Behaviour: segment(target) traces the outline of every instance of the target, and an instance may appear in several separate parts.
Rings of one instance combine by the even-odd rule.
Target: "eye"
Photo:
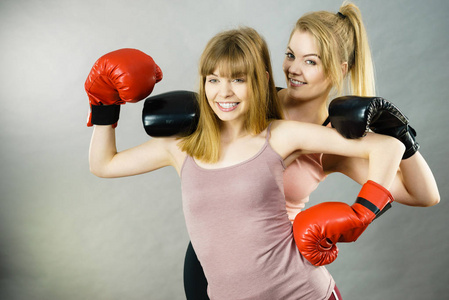
[[[238,83],[244,83],[245,81],[245,79],[243,78],[237,78],[233,79],[233,82]]]
[[[213,78],[209,78],[208,77],[207,82],[212,83],[216,83],[219,81],[217,79]]]
[[[285,55],[287,59],[294,60],[295,58],[294,54],[290,52],[286,52]]]
[[[311,60],[307,60],[304,62],[308,65],[313,65],[313,66],[317,64],[315,61]]]

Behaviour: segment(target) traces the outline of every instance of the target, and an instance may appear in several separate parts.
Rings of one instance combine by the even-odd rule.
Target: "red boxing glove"
[[[356,202],[351,206],[341,202],[324,202],[311,207],[299,213],[296,217],[293,224],[293,233],[296,244],[301,254],[310,262],[316,266],[326,265],[332,263],[337,257],[338,253],[337,242],[354,242],[363,232],[373,220],[379,216],[389,208],[394,200],[390,192],[380,185],[370,180],[365,183],[360,191]]]
[[[91,70],[85,82],[85,89],[89,97],[90,111],[88,118],[87,126],[100,125],[108,125],[112,124],[115,129],[119,117],[120,105],[129,102],[137,102],[144,99],[152,92],[154,85],[162,79],[162,71],[150,56],[136,49],[124,48],[106,54],[97,60]]]

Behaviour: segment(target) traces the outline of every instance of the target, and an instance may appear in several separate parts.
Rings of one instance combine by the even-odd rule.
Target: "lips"
[[[291,85],[295,87],[302,86],[308,83],[304,82],[290,78],[289,77],[289,81]]]
[[[237,102],[217,102],[217,105],[220,110],[226,112],[232,111],[237,108],[237,107],[239,103]]]

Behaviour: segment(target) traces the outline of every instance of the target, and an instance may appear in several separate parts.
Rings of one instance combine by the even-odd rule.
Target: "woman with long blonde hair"
[[[342,95],[375,96],[375,83],[374,70],[369,43],[361,13],[358,7],[351,3],[343,3],[338,12],[320,11],[306,13],[298,20],[290,34],[283,64],[287,87],[279,90],[278,94],[284,117],[289,120],[293,120],[331,127],[329,120],[328,105],[333,98]],[[323,153],[313,153],[289,157],[284,175],[284,188],[288,215],[292,222],[309,201],[309,196],[330,173],[342,173],[361,184],[367,180],[369,166],[366,159]],[[417,149],[413,149],[411,157],[402,160],[391,188],[395,201],[405,205],[426,207],[437,204],[440,198],[436,182],[428,165]],[[189,245],[185,258],[184,279],[185,290],[188,299],[207,299],[206,290],[207,283],[192,245]]]
[[[353,3],[344,3],[338,13],[323,11],[308,13],[300,18],[292,31],[286,52],[283,67],[288,87],[279,91],[279,97],[286,119],[330,126],[328,116],[328,104],[333,98],[342,95],[375,96],[374,69],[367,36],[360,11]],[[366,160],[325,154],[302,156],[288,170],[285,177],[287,202],[290,206],[289,211],[292,218],[303,208],[309,197],[298,199],[298,192],[308,190],[304,195],[309,195],[326,176],[335,172],[342,173],[362,184],[366,178],[368,168]],[[432,206],[439,202],[439,192],[431,170],[420,153],[417,151],[408,158],[402,160],[391,190],[396,202],[412,206]],[[298,181],[301,165],[315,173],[318,177],[313,186],[298,186]],[[310,161],[314,162],[316,166],[310,166]]]

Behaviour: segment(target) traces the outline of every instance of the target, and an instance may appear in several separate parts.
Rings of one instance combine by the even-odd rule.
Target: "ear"
[[[266,72],[267,80],[269,80],[270,76],[267,70]]]
[[[341,68],[343,76],[343,77],[347,75],[348,69],[348,62],[344,62],[341,64]]]

